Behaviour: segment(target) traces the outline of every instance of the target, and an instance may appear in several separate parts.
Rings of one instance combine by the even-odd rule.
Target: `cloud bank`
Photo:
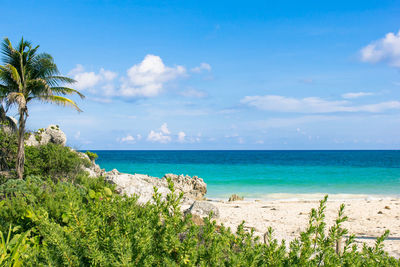
[[[348,93],[342,94],[342,98],[349,99],[354,99],[366,96],[371,96],[376,94],[369,92],[355,92],[353,93]]]
[[[180,65],[174,66],[166,66],[160,56],[149,54],[139,63],[134,65],[127,70],[125,75],[116,80],[118,73],[102,68],[98,71],[86,71],[84,67],[79,64],[69,73],[77,82],[74,88],[84,91],[86,91],[94,95],[93,99],[97,99],[102,102],[110,102],[110,99],[115,97],[123,99],[148,98],[156,97],[161,94],[168,83],[183,77],[187,77],[187,71],[185,67]],[[182,92],[182,95],[189,97],[201,98],[207,95],[203,92],[192,89]],[[205,70],[210,72],[211,66],[207,63],[202,63],[197,67],[190,69],[195,73],[200,73]]]
[[[334,101],[325,100],[318,97],[294,98],[276,95],[265,95],[263,96],[247,96],[242,99],[241,103],[249,106],[256,107],[257,109],[270,111],[281,112],[306,113],[323,113],[346,112],[366,112],[377,113],[395,109],[400,109],[400,101],[390,101],[372,104],[362,105],[351,105],[352,103],[346,100]]]

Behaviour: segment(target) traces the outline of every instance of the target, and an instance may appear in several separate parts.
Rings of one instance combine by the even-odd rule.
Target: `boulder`
[[[170,192],[167,180],[168,176],[174,182],[176,193],[183,192],[183,202],[186,204],[191,204],[198,199],[203,199],[204,195],[206,192],[206,185],[202,178],[179,175],[167,174],[162,179],[141,174],[131,174],[121,173],[115,169],[104,174],[106,180],[116,185],[117,191],[121,194],[125,194],[128,196],[138,195],[138,203],[145,203],[152,200],[155,186],[164,199]]]
[[[93,178],[101,176],[105,174],[105,169],[101,169],[99,165],[92,162],[90,166],[91,167],[84,167],[84,171],[88,172],[90,178]]]
[[[182,175],[169,174],[165,174],[163,178],[161,178],[166,180],[170,178],[174,184],[176,192],[183,192],[185,197],[196,200],[203,200],[204,196],[207,192],[207,186],[203,179],[196,176],[191,177],[187,175],[186,176]]]
[[[189,209],[185,211],[185,214],[191,213],[190,214],[198,216],[202,218],[210,215],[211,212],[212,214],[212,218],[219,218],[219,210],[216,206],[209,202],[205,201],[195,201],[190,207]]]
[[[138,200],[139,203],[146,203],[153,199],[152,198],[154,191],[154,186],[158,188],[158,192],[164,197],[170,192],[165,181],[155,177],[151,177],[147,175],[139,174],[131,174],[121,173],[116,169],[105,173],[105,179],[109,182],[116,185],[116,189],[118,193],[123,194],[128,196],[132,196],[136,195],[139,197]]]
[[[13,125],[14,125],[14,127],[8,123],[9,124],[1,125],[0,127],[2,127],[3,131],[8,134],[11,134],[16,132],[17,131],[18,123],[17,119],[13,118],[15,117],[9,116],[8,115],[8,119],[10,119],[11,120]]]
[[[61,131],[58,125],[50,125],[45,129],[40,129],[36,132],[35,133],[31,133],[25,143],[28,146],[34,146],[45,145],[49,143],[59,144],[60,145],[65,146],[67,139],[65,133]]]
[[[234,194],[232,195],[231,195],[228,201],[230,202],[242,200],[245,198],[238,196],[240,195]]]
[[[89,167],[83,167],[84,171],[88,172],[89,176],[89,177],[93,178],[101,176],[105,174],[105,169],[101,169],[99,165],[94,162],[96,161],[91,161],[87,154],[82,152],[79,152],[75,151],[82,159],[86,159],[87,160],[91,163]]]

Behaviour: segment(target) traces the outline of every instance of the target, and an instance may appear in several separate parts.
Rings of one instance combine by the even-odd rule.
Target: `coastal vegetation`
[[[72,107],[79,111],[81,111],[74,101],[68,98],[64,97],[65,95],[76,94],[83,98],[84,97],[81,93],[74,89],[63,86],[75,82],[73,79],[61,75],[51,55],[44,53],[38,53],[39,46],[32,46],[32,44],[22,38],[18,45],[14,48],[8,38],[5,38],[2,44],[3,65],[0,65],[0,102],[5,101],[7,107],[14,105],[18,107],[18,149],[15,163],[16,167],[15,169],[19,179],[23,178],[24,171],[25,151],[24,147],[25,127],[28,116],[28,104],[34,100]]]
[[[6,107],[1,109],[0,154],[0,266],[400,266],[400,261],[388,255],[384,250],[382,241],[389,235],[388,230],[377,240],[374,247],[356,246],[355,239],[341,224],[347,220],[343,204],[339,210],[335,224],[328,229],[325,220],[326,197],[320,201],[320,206],[310,211],[308,225],[298,238],[287,244],[274,238],[273,228],[267,229],[263,239],[254,235],[254,230],[246,230],[243,223],[235,230],[217,224],[212,215],[201,219],[192,217],[181,209],[183,194],[175,191],[171,178],[167,178],[170,193],[164,198],[155,186],[152,200],[144,204],[137,201],[139,196],[129,197],[118,193],[115,187],[100,176],[90,178],[85,169],[95,162],[97,155],[89,151],[83,154],[63,145],[51,143],[42,144],[38,134],[35,138],[39,145],[25,146],[25,125],[28,114],[28,104],[32,99],[72,106],[79,110],[75,102],[61,95],[76,94],[83,97],[77,90],[60,86],[60,83],[72,83],[71,79],[60,76],[51,56],[47,54],[37,54],[38,47],[32,47],[30,43],[22,40],[15,50],[7,38],[3,44],[4,65],[0,67],[0,100],[5,101]],[[19,118],[16,132],[6,127],[12,124],[5,113],[10,105],[17,105]],[[241,198],[235,195],[231,201]],[[42,135],[46,130],[37,130]]]
[[[387,237],[388,232],[378,239],[375,246],[358,248],[354,241],[354,236],[348,234],[341,224],[348,219],[344,214],[344,204],[340,209],[334,226],[327,230],[324,215],[327,198],[323,199],[318,207],[310,212],[308,227],[290,244],[276,240],[272,229],[268,229],[263,239],[254,236],[253,231],[245,230],[244,223],[234,232],[222,225],[217,225],[210,215],[200,223],[189,215],[185,215],[180,206],[182,195],[175,193],[173,183],[169,181],[170,193],[164,200],[154,187],[153,201],[146,204],[139,204],[136,197],[122,196],[116,192],[114,186],[105,181],[103,177],[89,178],[82,167],[91,164],[88,160],[69,148],[54,144],[26,147],[25,177],[22,179],[2,178],[0,187],[0,230],[3,237],[0,250],[0,256],[5,266],[17,266],[21,263],[26,266],[280,266],[400,266],[399,260],[389,256],[384,250],[382,242]],[[0,148],[15,156],[17,152],[17,138],[1,131]],[[11,140],[14,144],[10,146],[3,140]]]

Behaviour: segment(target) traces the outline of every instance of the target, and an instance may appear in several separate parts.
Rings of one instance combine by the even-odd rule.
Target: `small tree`
[[[53,103],[65,106],[71,106],[80,112],[81,111],[74,101],[62,95],[78,94],[81,98],[85,97],[77,90],[62,86],[62,84],[70,84],[76,82],[72,79],[61,75],[51,55],[44,53],[37,53],[39,46],[33,47],[30,42],[26,41],[22,38],[16,48],[14,48],[8,38],[5,38],[2,44],[3,63],[0,67],[0,100],[5,102],[7,107],[15,104],[18,108],[18,147],[16,163],[16,171],[19,178],[23,179],[25,154],[24,147],[25,124],[28,117],[28,104],[33,100],[38,100],[44,102]]]

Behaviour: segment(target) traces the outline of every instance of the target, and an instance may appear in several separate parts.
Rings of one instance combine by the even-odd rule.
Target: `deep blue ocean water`
[[[298,194],[312,195],[318,193],[360,195],[383,195],[400,196],[400,151],[241,151],[111,151],[95,151],[99,156],[97,163],[108,171],[115,168],[122,172],[147,174],[157,177],[161,177],[166,173],[183,174],[192,176],[196,175],[204,179],[208,187],[207,196],[211,198],[225,198],[235,193],[251,198],[289,198]]]

